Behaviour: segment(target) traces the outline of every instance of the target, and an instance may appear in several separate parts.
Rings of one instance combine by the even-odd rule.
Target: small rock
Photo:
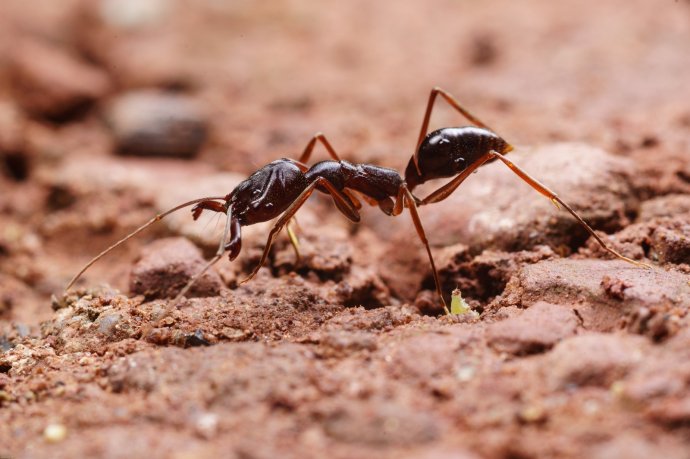
[[[46,441],[52,443],[58,443],[62,441],[66,438],[67,434],[67,428],[62,424],[56,424],[49,424],[44,430],[43,436]]]
[[[110,91],[111,86],[107,75],[96,67],[82,61],[65,50],[56,46],[36,41],[27,41],[15,46],[10,61],[10,73],[14,89],[14,95],[18,102],[26,111],[35,116],[57,119],[65,117],[103,97]]]
[[[382,446],[398,446],[424,444],[432,441],[440,435],[439,427],[433,417],[422,412],[394,404],[390,401],[351,404],[343,411],[335,413],[326,420],[324,427],[327,434],[338,441],[346,443]]]
[[[94,0],[81,2],[81,8],[73,26],[78,46],[83,53],[106,68],[120,87],[128,88],[143,87],[188,87],[191,83],[190,66],[185,59],[188,54],[184,52],[185,34],[180,32],[180,24],[174,20],[177,15],[171,14],[171,2],[160,0]]]
[[[642,433],[622,432],[621,435],[616,435],[608,441],[602,444],[595,444],[592,449],[590,454],[583,454],[583,457],[588,457],[594,459],[618,459],[622,458],[631,459],[646,459],[653,458],[676,459],[687,459],[687,446],[680,441],[672,440],[668,438],[664,438],[660,435],[656,436],[647,436]]]
[[[619,326],[621,319],[634,313],[641,307],[656,308],[661,305],[686,309],[690,302],[690,288],[686,275],[675,271],[666,271],[654,266],[652,269],[638,268],[620,260],[591,260],[555,259],[524,266],[520,273],[510,280],[503,295],[492,304],[513,305],[526,307],[539,301],[544,301],[556,304],[579,304],[578,311],[582,318],[584,327],[591,330],[607,331]],[[619,297],[624,296],[624,302]]]
[[[26,179],[29,173],[30,165],[30,159],[28,153],[25,148],[25,139],[26,121],[20,111],[14,104],[0,100],[0,159],[10,176],[16,179],[21,180]]]
[[[339,302],[347,306],[363,306],[368,309],[382,306],[390,304],[390,293],[387,287],[373,269],[369,268],[362,268],[358,266],[353,266],[343,281],[339,282],[335,288],[335,292]]]
[[[192,347],[207,346],[211,344],[204,336],[203,332],[201,330],[197,330],[193,333],[187,334],[184,337],[184,347]]]
[[[518,412],[517,416],[519,421],[524,423],[533,424],[538,423],[542,423],[548,419],[548,413],[541,406],[537,405],[528,405]]]
[[[98,325],[99,332],[107,336],[111,336],[116,334],[118,325],[122,319],[121,313],[112,312],[110,313],[105,313],[100,315],[96,321]]]
[[[610,246],[624,255],[634,259],[640,259],[647,257],[656,263],[663,264],[670,263],[675,264],[690,263],[690,212],[685,212],[666,217],[657,217],[630,225],[608,238]],[[600,257],[606,253],[595,241],[589,239],[586,247],[580,251],[587,256],[593,256]]]
[[[367,351],[374,351],[377,347],[376,341],[373,334],[369,332],[357,331],[350,332],[344,331],[329,331],[319,338],[319,355],[323,357],[343,357],[356,352]]]
[[[613,278],[605,274],[601,282],[602,287],[608,296],[615,299],[621,300],[625,299],[625,290],[631,286],[624,281],[615,277]]]
[[[490,325],[487,331],[487,338],[490,345],[499,352],[505,352],[516,355],[522,355],[542,352],[551,348],[563,339],[575,334],[578,323],[577,318],[570,307],[555,305],[543,302],[537,302],[519,315]]]
[[[427,385],[440,376],[451,373],[458,356],[458,351],[461,347],[461,339],[456,336],[436,334],[426,334],[408,338],[396,344],[393,350],[386,348],[380,351],[386,355],[390,355],[390,371],[404,379],[415,379]]]
[[[690,195],[686,194],[671,194],[648,200],[641,203],[639,212],[636,222],[644,222],[657,217],[673,217],[677,215],[690,212]]]
[[[621,335],[601,334],[597,333],[572,337],[557,344],[547,356],[545,366],[545,372],[553,387],[558,388],[567,388],[571,386],[608,386],[622,377],[643,359],[646,342],[643,337]]]
[[[655,228],[651,236],[650,258],[657,260],[661,263],[685,263],[690,264],[690,214],[686,214],[689,218],[681,219],[679,218],[667,221]]]
[[[117,97],[107,109],[106,117],[115,138],[116,148],[119,153],[147,156],[192,157],[198,152],[207,137],[207,123],[202,109],[195,100],[187,96],[155,91],[144,90],[130,92]]]
[[[202,269],[206,263],[202,257],[200,250],[185,238],[168,238],[155,241],[144,249],[141,258],[132,269],[130,284],[130,291],[135,294],[142,294],[148,299],[169,298],[173,297],[186,285],[188,281]],[[188,293],[189,296],[198,297],[217,296],[222,288],[222,281],[215,271],[210,270],[197,280]]]
[[[652,420],[660,424],[672,427],[687,426],[690,422],[690,397],[687,396],[679,400],[673,399],[664,400],[652,404],[647,410],[647,416]]]
[[[336,226],[327,226],[320,219],[309,221],[311,216],[300,209],[298,216],[300,224],[297,232],[300,248],[300,261],[297,267],[301,269],[306,268],[317,273],[321,279],[329,279],[340,280],[348,272],[353,263],[351,235],[343,228]],[[276,250],[273,265],[279,268],[295,269],[295,255],[293,247],[289,244],[284,244],[283,250]],[[318,226],[318,231],[314,231],[312,225]]]
[[[124,29],[131,29],[142,28],[152,24],[155,24],[165,19],[169,4],[164,0],[101,0],[96,2],[100,5],[99,12],[101,17],[107,24]]]
[[[203,412],[194,417],[193,424],[195,433],[205,439],[209,439],[213,437],[217,434],[219,421],[219,417],[217,414],[209,412]]]
[[[414,305],[421,315],[439,315],[444,314],[443,306],[439,300],[438,295],[436,291],[428,290],[421,290],[417,295],[414,301]]]

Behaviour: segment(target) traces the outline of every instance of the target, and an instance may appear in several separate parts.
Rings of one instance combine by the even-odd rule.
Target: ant
[[[194,221],[206,210],[224,214],[226,218],[225,227],[216,254],[201,271],[193,276],[172,302],[174,306],[188,291],[197,279],[221,259],[227,251],[232,262],[241,251],[241,227],[267,221],[279,217],[270,232],[259,263],[241,284],[252,279],[266,260],[275,237],[286,227],[298,257],[299,253],[296,239],[289,226],[290,221],[315,190],[330,195],[339,211],[353,222],[360,222],[361,198],[370,205],[377,205],[386,215],[397,216],[408,208],[419,238],[425,247],[430,263],[437,293],[446,313],[448,313],[434,261],[417,209],[419,205],[435,203],[447,198],[473,172],[486,163],[500,160],[534,189],[551,200],[557,208],[564,207],[595,239],[605,250],[617,257],[637,266],[649,266],[626,257],[609,247],[579,215],[553,192],[505,157],[514,148],[485,124],[462,107],[453,96],[439,87],[434,87],[430,94],[416,149],[406,168],[404,180],[396,170],[369,164],[357,164],[341,159],[323,134],[318,133],[312,137],[298,160],[285,158],[274,161],[256,171],[224,197],[207,197],[186,202],[156,216],[96,256],[77,273],[65,289],[68,290],[92,264],[114,249],[164,217],[190,205]],[[475,126],[442,128],[427,134],[430,119],[438,94]],[[419,185],[433,179],[455,177],[422,200],[414,196],[411,191]],[[317,141],[322,143],[332,159],[319,162],[310,167],[307,164]]]

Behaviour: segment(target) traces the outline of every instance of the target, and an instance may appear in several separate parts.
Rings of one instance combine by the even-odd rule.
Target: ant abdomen
[[[419,147],[417,156],[418,169],[412,158],[407,167],[405,175],[407,184],[411,189],[431,179],[453,177],[492,151],[504,154],[513,148],[504,140],[491,130],[472,126],[439,129],[428,134],[423,140]]]

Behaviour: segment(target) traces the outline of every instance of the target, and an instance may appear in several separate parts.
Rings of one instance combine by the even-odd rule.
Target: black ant
[[[206,210],[226,214],[226,222],[216,255],[183,288],[172,303],[174,305],[184,296],[195,281],[228,252],[230,260],[234,260],[241,251],[241,227],[267,221],[279,217],[270,232],[259,263],[242,283],[252,279],[266,260],[275,237],[290,221],[316,189],[331,196],[338,210],[353,222],[359,222],[360,197],[371,205],[377,205],[386,215],[397,216],[408,207],[417,232],[428,254],[437,293],[448,314],[434,261],[416,206],[438,202],[446,198],[475,170],[486,163],[498,159],[536,190],[571,213],[598,242],[603,248],[617,257],[638,266],[648,266],[624,256],[609,247],[575,211],[550,190],[505,157],[514,148],[485,124],[465,110],[451,95],[436,86],[430,94],[416,150],[405,171],[405,180],[395,170],[368,164],[355,164],[341,159],[323,134],[316,134],[307,145],[299,160],[283,158],[272,162],[253,173],[226,196],[202,198],[186,202],[158,215],[95,257],[71,280],[66,289],[70,288],[89,267],[106,254],[162,218],[180,209],[190,206],[195,220]],[[436,98],[439,94],[452,106],[475,125],[455,128],[443,128],[427,134],[429,122]],[[420,201],[410,191],[430,179],[454,177],[451,181]],[[310,167],[306,165],[317,141],[322,142],[332,159],[319,162]],[[299,255],[295,238],[288,225],[290,239]]]

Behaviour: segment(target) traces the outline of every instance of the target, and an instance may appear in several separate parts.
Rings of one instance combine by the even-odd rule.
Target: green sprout
[[[456,288],[452,293],[451,306],[451,314],[459,315],[466,314],[472,311],[471,307],[468,305],[462,297],[461,290]]]

